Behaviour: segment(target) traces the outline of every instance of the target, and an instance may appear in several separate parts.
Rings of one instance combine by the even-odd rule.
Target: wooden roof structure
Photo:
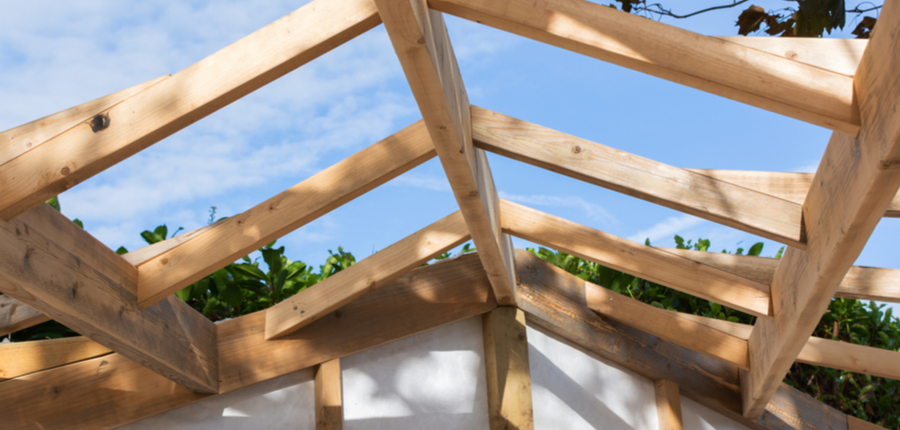
[[[524,320],[657,382],[661,425],[680,429],[679,392],[754,429],[880,429],[828,407],[780,382],[795,361],[900,379],[900,353],[810,337],[832,296],[900,302],[900,271],[852,266],[881,217],[900,215],[900,3],[886,2],[871,41],[733,38],[707,37],[582,0],[316,0],[186,69],[0,133],[0,335],[53,318],[85,336],[78,338],[17,343],[0,347],[0,428],[110,428],[317,364],[316,389],[321,428],[340,424],[340,392],[334,392],[340,357],[472,316],[484,315],[486,363],[492,428],[533,428]],[[423,119],[237,216],[120,257],[43,202],[382,23],[385,27],[419,106]],[[680,169],[470,105],[442,17],[446,13],[834,130],[816,174]],[[440,159],[460,210],[265,311],[214,324],[172,295],[178,290],[436,156]],[[782,260],[651,248],[498,198],[485,150],[786,244]],[[753,327],[660,310],[588,283],[512,246],[510,234],[760,317]],[[471,238],[479,252],[425,267],[419,265]]]

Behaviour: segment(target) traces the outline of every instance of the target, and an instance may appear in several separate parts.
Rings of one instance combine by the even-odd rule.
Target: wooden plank
[[[663,379],[655,382],[655,392],[657,412],[660,430],[683,430],[681,403],[678,385],[670,381]]]
[[[5,295],[0,295],[0,337],[50,320],[51,319],[39,311],[31,307],[21,303],[13,298]]]
[[[768,287],[724,271],[677,256],[658,249],[639,244],[562,219],[533,209],[504,200],[501,204],[503,229],[508,233],[576,256],[689,294],[709,300],[767,319],[770,314]]]
[[[796,37],[772,37],[720,36],[719,39],[767,52],[771,54],[814,66],[852,77],[855,73],[868,43],[867,39],[812,38]]]
[[[749,368],[748,348],[747,341],[722,332],[687,318],[683,318],[682,314],[654,307],[604,288],[589,288],[586,295],[587,305],[591,310],[609,318],[639,329],[645,332],[698,352],[720,359],[745,369]]]
[[[335,274],[268,309],[266,315],[266,339],[274,339],[292,333],[338,309],[358,298],[377,289],[437,256],[461,244],[470,238],[465,222],[460,212],[455,212],[380,251],[350,267]]]
[[[96,357],[111,353],[111,350],[85,337],[81,336],[57,339],[41,340],[0,344],[0,382],[28,374]]]
[[[848,430],[882,430],[885,428],[874,424],[870,423],[849,415],[848,416]]]
[[[148,309],[138,308],[136,299],[137,269],[48,205],[40,205],[9,223],[0,221],[0,291],[38,310],[88,338],[192,390],[216,393],[218,385],[215,325],[181,300],[172,297]]]
[[[315,406],[316,430],[341,430],[343,426],[342,387],[340,360],[336,358],[316,366],[315,375]]]
[[[775,275],[771,290],[776,319],[758,321],[750,338],[751,369],[744,390],[744,414],[749,417],[757,417],[772,396],[817,324],[840,283],[856,259],[900,187],[900,84],[896,70],[900,69],[900,53],[895,49],[900,40],[900,33],[876,30],[869,43],[854,80],[862,121],[860,132],[856,138],[838,133],[833,133],[804,204],[804,221],[807,228],[808,246],[806,251],[787,249]],[[892,28],[900,23],[900,4],[886,3],[879,18],[882,28]]]
[[[521,309],[510,307],[500,307],[482,316],[485,359],[486,381],[488,397],[490,430],[518,429],[523,430],[534,429],[532,394],[525,313]]]
[[[850,77],[712,37],[702,35],[583,0],[433,0],[428,4],[438,10],[555,46],[801,120],[855,136],[859,128],[859,113],[853,97],[853,83]]]
[[[0,179],[5,191],[0,196],[0,219],[9,220],[60,193],[280,77],[377,25],[379,20],[372,0],[316,0],[165,80],[105,111],[107,128],[94,132],[89,121],[81,123],[0,167]]]
[[[126,99],[166,79],[170,75],[166,75],[120,91],[19,126],[0,133],[0,166],[37,147],[56,136],[76,126],[80,123],[89,121],[97,115],[109,110]]]
[[[852,266],[836,291],[835,297],[882,301],[900,303],[900,270],[857,266]],[[665,251],[687,258],[760,283],[764,285],[771,285],[780,260],[771,258],[698,251],[661,248]]]
[[[434,157],[435,153],[424,124],[420,121],[332,166],[243,213],[202,229],[196,234],[188,232],[183,240],[177,238],[158,243],[134,257],[124,257],[132,262],[140,261],[138,294],[140,306],[147,306],[164,298],[265,245],[304,225]]]
[[[429,10],[425,0],[375,0],[387,31],[407,78],[459,206],[463,214],[492,284],[498,303],[503,306],[515,306],[515,269],[511,265],[514,261],[500,228],[499,199],[484,151],[473,147],[469,102],[442,16],[439,12]]]
[[[676,167],[671,166],[583,139],[474,106],[472,110],[473,138],[477,147],[520,161],[689,214],[800,248],[805,247],[801,223],[801,208],[799,204]]]
[[[490,293],[490,285],[477,255],[469,255],[417,269],[379,290],[367,295],[296,333],[274,342],[264,340],[265,311],[218,323],[221,393],[225,393],[461,320],[478,316],[497,307]],[[107,356],[21,377],[0,384],[0,421],[4,427],[20,429],[31,428],[76,430],[113,428],[156,414],[188,405],[211,396],[191,392],[117,354]]]

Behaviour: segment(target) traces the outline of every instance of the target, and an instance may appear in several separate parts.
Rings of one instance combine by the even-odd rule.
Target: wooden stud
[[[267,310],[265,333],[266,339],[272,339],[292,333],[335,311],[363,295],[373,291],[437,256],[463,243],[470,237],[463,218],[460,212],[455,212],[361,261],[277,304]]]
[[[851,77],[854,75],[868,43],[868,39],[815,38],[797,37],[793,38],[785,37],[760,37],[731,36],[718,38],[723,40],[759,50],[794,61],[804,63]]]
[[[670,381],[663,379],[655,382],[655,393],[658,419],[660,430],[683,430],[681,403],[678,385]]]
[[[88,359],[108,354],[113,351],[85,337],[81,336],[57,339],[40,340],[0,344],[0,383],[5,379],[11,379],[32,373]]]
[[[864,421],[853,416],[847,415],[848,423],[848,430],[884,430],[884,427]]]
[[[83,122],[0,167],[0,182],[5,188],[0,195],[0,219],[9,220],[212,113],[282,76],[379,24],[379,19],[372,0],[315,0],[292,13],[155,85],[133,96],[105,111],[106,118]]]
[[[521,309],[510,307],[500,307],[482,316],[483,323],[486,378],[488,397],[490,430],[516,429],[521,430],[534,430],[531,384],[526,324],[526,316]]]
[[[584,0],[543,0],[539,2],[528,0],[430,0],[429,5],[438,10],[565,49],[791,117],[852,135],[857,133],[860,124],[858,108],[854,100],[853,81],[850,77],[726,41],[715,37],[705,36]]]
[[[424,124],[420,121],[332,166],[245,212],[194,232],[171,239],[125,255],[125,259],[139,264],[138,298],[141,306],[148,306],[199,280],[238,259],[333,210],[342,205],[434,157],[435,153]]]
[[[0,337],[50,320],[51,319],[39,311],[31,307],[21,303],[13,298],[5,295],[0,295]]]
[[[576,256],[654,282],[764,318],[771,316],[768,287],[730,273],[674,255],[658,249],[636,243],[571,222],[527,207],[503,200],[501,204],[503,229],[508,233]]]
[[[316,366],[315,375],[315,406],[316,430],[341,430],[343,426],[342,389],[342,384],[340,360],[336,358]]]
[[[900,69],[900,55],[897,50],[900,34],[892,30],[900,23],[900,4],[887,2],[878,20],[883,31],[874,31],[854,79],[855,93],[859,104],[862,127],[857,138],[834,132],[829,143],[804,204],[804,221],[807,228],[807,251],[787,248],[776,272],[771,288],[775,319],[758,321],[749,340],[751,367],[747,380],[742,385],[745,415],[752,418],[760,415],[817,325],[842,280],[856,259],[900,187],[900,90],[896,70]]]
[[[478,147],[577,179],[741,230],[800,248],[805,247],[801,223],[801,205],[679,168],[671,166],[481,108],[472,107],[473,138]]]
[[[442,16],[439,12],[430,10],[425,0],[375,0],[381,17],[407,78],[459,206],[469,228],[473,240],[491,281],[498,303],[504,306],[515,306],[515,272],[511,250],[500,229],[499,199],[484,151],[473,147],[469,102]]]

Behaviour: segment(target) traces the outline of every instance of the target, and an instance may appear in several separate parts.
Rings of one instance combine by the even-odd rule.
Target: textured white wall
[[[481,317],[476,317],[350,356],[342,359],[345,430],[427,429],[444,430],[488,428],[486,389],[485,385]],[[625,369],[604,363],[581,351],[529,327],[528,335],[536,429],[657,430],[658,426],[653,383]],[[253,428],[314,430],[312,371],[304,370],[121,427],[128,430],[247,429]],[[692,430],[742,430],[746,428],[682,396],[684,428]]]

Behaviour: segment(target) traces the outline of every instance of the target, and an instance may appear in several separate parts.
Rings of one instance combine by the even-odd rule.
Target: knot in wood
[[[161,264],[163,265],[167,265],[169,261],[167,258],[162,258],[160,261]]]
[[[574,147],[573,145],[572,152],[575,154],[579,154],[582,150],[580,146],[576,145]]]
[[[61,175],[66,176],[70,174],[70,170],[68,166],[61,168],[60,173]]]
[[[110,123],[110,118],[105,114],[99,114],[92,118],[90,124],[91,128],[94,133],[104,130],[109,127]]]

